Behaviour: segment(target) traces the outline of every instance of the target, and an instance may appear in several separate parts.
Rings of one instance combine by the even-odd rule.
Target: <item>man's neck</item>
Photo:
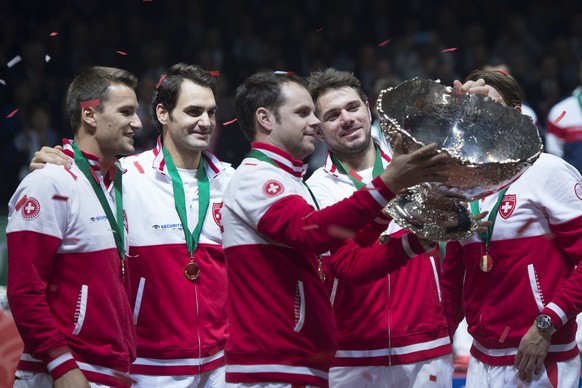
[[[116,155],[108,155],[108,153],[101,149],[98,144],[93,137],[79,136],[75,136],[74,139],[75,142],[81,151],[98,157],[99,161],[99,169],[104,173],[108,171],[114,163],[116,159]]]
[[[202,151],[198,150],[196,151],[192,151],[178,150],[173,144],[163,145],[171,157],[176,167],[177,168],[191,170],[198,169],[200,163]]]
[[[370,146],[363,150],[357,153],[351,154],[345,154],[333,153],[337,158],[348,171],[352,170],[357,172],[358,171],[362,171],[368,169],[373,168],[375,161],[376,152],[375,147],[373,142],[371,142]]]

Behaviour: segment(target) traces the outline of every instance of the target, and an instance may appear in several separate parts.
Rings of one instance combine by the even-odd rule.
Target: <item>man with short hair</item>
[[[9,203],[9,219],[7,229],[8,257],[8,294],[11,310],[25,346],[16,374],[15,387],[58,387],[103,385],[117,387],[128,387],[127,371],[135,358],[135,330],[131,321],[131,311],[127,294],[129,286],[126,262],[126,225],[122,205],[121,169],[116,156],[134,153],[133,136],[142,126],[137,114],[136,77],[125,70],[94,66],[85,70],[72,81],[67,94],[67,110],[74,133],[74,141],[64,140],[65,154],[75,159],[71,167],[50,165],[29,175],[22,181]]]
[[[350,275],[341,264],[341,259],[333,255],[325,257],[333,279],[331,296],[339,335],[339,346],[330,371],[330,387],[378,386],[385,387],[451,387],[452,380],[451,344],[440,295],[440,264],[437,253],[423,253],[392,273],[375,274],[376,280],[362,278],[355,282],[349,279]],[[309,77],[309,88],[315,104],[315,113],[322,122],[314,133],[328,145],[329,151],[325,165],[314,172],[307,182],[322,209],[339,202],[373,179],[389,165],[392,153],[385,140],[372,136],[371,113],[367,98],[357,78],[351,73],[330,68],[313,74]],[[358,232],[354,241],[363,246],[378,244],[379,234],[387,230],[390,219],[382,216]],[[393,223],[389,230],[393,236],[403,236],[406,232]]]

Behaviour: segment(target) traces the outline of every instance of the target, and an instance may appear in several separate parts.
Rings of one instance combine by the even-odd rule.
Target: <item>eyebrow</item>
[[[356,103],[360,105],[363,103],[358,99],[354,99],[354,100],[349,101],[339,107],[335,107],[324,112],[322,116],[322,119],[327,119],[325,118],[336,111],[344,109],[344,108],[354,104],[355,103]]]

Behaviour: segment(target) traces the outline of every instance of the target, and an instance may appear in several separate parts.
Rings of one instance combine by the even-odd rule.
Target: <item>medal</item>
[[[493,260],[491,256],[487,253],[481,257],[480,262],[480,269],[484,272],[488,272],[492,269],[493,265]]]
[[[191,261],[185,266],[184,270],[184,274],[187,279],[191,281],[193,281],[199,278],[201,270],[200,269],[199,265],[194,262],[192,258]]]

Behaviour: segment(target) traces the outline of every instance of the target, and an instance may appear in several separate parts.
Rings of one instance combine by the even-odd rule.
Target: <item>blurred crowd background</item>
[[[520,83],[526,101],[537,113],[539,128],[543,131],[548,111],[555,103],[569,95],[581,82],[579,72],[582,55],[582,0],[483,1],[477,2],[455,0],[433,1],[410,0],[404,1],[375,0],[337,1],[315,0],[248,1],[206,0],[121,0],[114,2],[99,0],[70,1],[58,0],[7,0],[0,5],[0,131],[2,184],[0,190],[0,215],[6,214],[8,200],[24,175],[32,155],[43,145],[56,145],[64,137],[73,137],[64,112],[64,98],[69,82],[83,68],[92,64],[127,68],[139,77],[138,95],[143,128],[136,143],[139,151],[153,147],[157,133],[149,117],[149,101],[158,79],[166,68],[177,62],[193,63],[218,72],[220,91],[217,125],[212,148],[220,158],[237,166],[250,147],[234,119],[232,96],[237,85],[249,75],[260,70],[284,70],[307,76],[310,72],[330,66],[355,72],[373,103],[380,89],[416,77],[438,79],[450,86],[455,79],[463,79],[471,70],[488,65],[505,64]],[[310,161],[315,168],[320,161],[315,158]]]

